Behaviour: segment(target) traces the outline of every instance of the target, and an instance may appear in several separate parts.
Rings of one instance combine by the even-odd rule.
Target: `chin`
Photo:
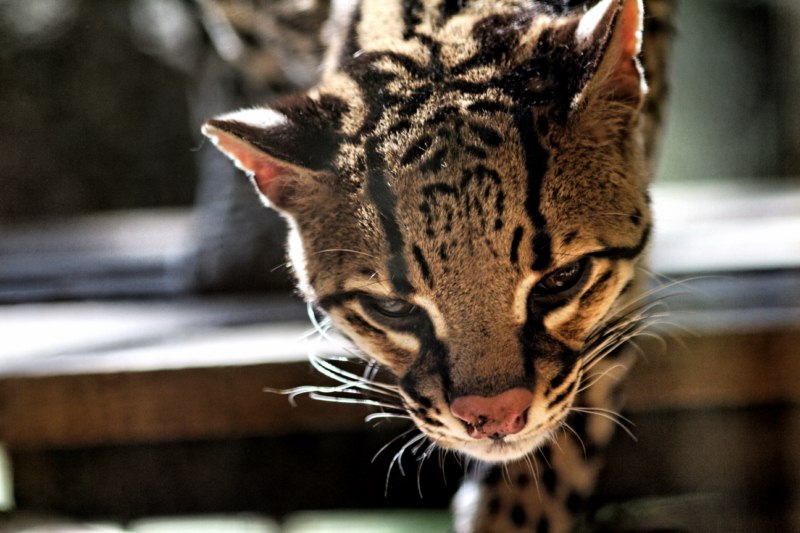
[[[530,435],[514,435],[496,440],[489,438],[466,440],[460,440],[451,443],[439,442],[442,446],[488,463],[505,463],[520,459],[532,453],[546,442],[551,436],[549,432],[542,433],[538,432]]]

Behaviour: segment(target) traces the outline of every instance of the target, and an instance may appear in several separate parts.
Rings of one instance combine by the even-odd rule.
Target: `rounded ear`
[[[323,172],[332,170],[334,157],[339,148],[340,138],[338,131],[339,112],[337,107],[326,106],[326,102],[313,100],[307,96],[296,96],[281,101],[272,108],[252,108],[229,113],[210,120],[203,125],[202,131],[218,149],[230,158],[236,166],[248,174],[259,192],[269,205],[279,210],[291,212],[303,195],[317,183],[316,176]]]
[[[254,142],[255,132],[262,138],[266,130],[252,131],[256,127],[252,121],[264,119],[271,110],[261,109],[249,109],[222,116],[207,122],[202,128],[202,133],[210,139],[218,149],[232,160],[237,167],[247,173],[262,196],[272,207],[283,210],[290,210],[296,180],[301,179],[302,171],[284,162],[260,148]]]
[[[595,62],[596,68],[573,104],[580,107],[581,102],[593,97],[598,97],[608,102],[620,104],[632,113],[636,111],[642,103],[647,90],[642,68],[638,58],[641,48],[643,21],[643,9],[641,0],[603,0],[582,16],[575,33],[575,37],[579,47],[591,48],[600,51]]]

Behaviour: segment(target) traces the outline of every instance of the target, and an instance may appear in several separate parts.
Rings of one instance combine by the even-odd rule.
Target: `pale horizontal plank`
[[[318,336],[308,336],[313,329],[308,319],[306,306],[294,298],[277,296],[249,298],[240,296],[235,298],[185,298],[176,300],[81,302],[0,306],[0,336],[4,341],[0,351],[0,376],[37,376],[84,373],[137,371],[191,367],[205,367],[302,360],[309,352],[323,348]]]
[[[650,260],[654,271],[670,275],[705,273],[726,273],[742,271],[800,268],[800,189],[790,182],[711,182],[700,180],[697,185],[677,184],[655,186],[653,193],[653,205],[655,228]]]

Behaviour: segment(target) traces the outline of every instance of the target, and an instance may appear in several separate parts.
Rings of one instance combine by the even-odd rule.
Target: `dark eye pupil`
[[[416,306],[404,300],[398,299],[377,299],[372,302],[372,306],[380,313],[390,317],[397,317],[408,316],[416,311]]]
[[[571,264],[555,271],[544,277],[536,286],[533,293],[540,296],[554,295],[565,291],[573,287],[581,278],[585,268],[585,261],[582,260]]]
[[[568,267],[555,272],[555,273],[548,277],[548,285],[555,289],[564,289],[575,276],[578,270],[578,265],[572,265]]]

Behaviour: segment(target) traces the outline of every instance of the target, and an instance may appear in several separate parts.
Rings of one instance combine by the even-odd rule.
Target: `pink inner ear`
[[[637,0],[627,0],[624,3],[616,31],[616,36],[620,42],[620,52],[621,56],[618,60],[619,66],[619,70],[624,75],[629,75],[638,76],[635,63],[633,60],[639,53],[641,44],[640,41],[641,37],[640,20],[641,16],[639,4]]]
[[[637,56],[641,47],[641,9],[639,0],[623,0],[622,8],[617,16],[611,42],[601,68],[608,73],[608,77],[603,84],[615,100],[626,102],[635,106],[641,102],[642,92],[644,88],[638,63]]]
[[[258,190],[276,207],[283,207],[287,205],[291,195],[294,171],[283,165],[242,139],[213,127],[206,125],[203,132],[213,138],[216,146],[235,162],[237,166],[252,176]]]
[[[633,57],[638,54],[640,47],[640,17],[641,17],[639,5],[636,0],[629,0],[624,3],[620,16],[621,20],[618,23],[618,30],[620,38],[622,42],[622,53],[627,57]]]

